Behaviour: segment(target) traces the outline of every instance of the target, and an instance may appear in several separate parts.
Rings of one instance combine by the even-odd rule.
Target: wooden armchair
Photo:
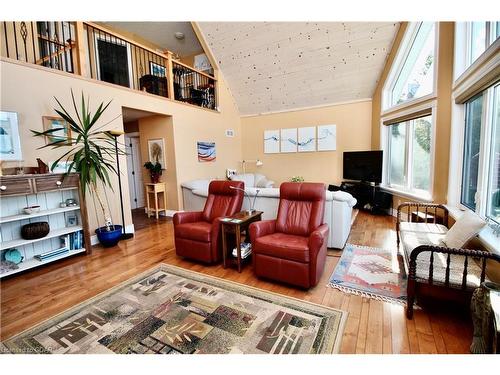
[[[486,279],[487,260],[500,261],[500,256],[486,251],[467,249],[448,248],[442,241],[448,230],[449,211],[444,205],[407,202],[399,205],[398,209],[396,227],[398,248],[401,241],[403,247],[408,276],[407,295],[407,318],[411,319],[413,315],[413,305],[417,295],[423,294],[442,299],[460,300],[469,302],[473,291]],[[401,220],[406,217],[406,221]]]

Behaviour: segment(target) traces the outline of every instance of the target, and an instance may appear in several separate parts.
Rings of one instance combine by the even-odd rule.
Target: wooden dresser
[[[79,174],[67,174],[43,174],[0,176],[0,249],[3,261],[5,251],[14,248],[18,250],[24,258],[17,268],[0,273],[0,278],[8,276],[77,254],[90,253],[91,249],[87,213],[80,187]],[[48,222],[51,230],[45,237],[29,240],[21,238],[21,227],[25,224],[42,221]],[[43,260],[36,259],[41,255],[56,249],[63,249],[62,254],[48,257]],[[40,211],[29,215],[23,212],[25,206],[40,205]],[[70,202],[74,199],[74,204],[65,206],[66,202]]]

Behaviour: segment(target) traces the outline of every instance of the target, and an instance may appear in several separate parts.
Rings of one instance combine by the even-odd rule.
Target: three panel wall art
[[[336,125],[323,125],[315,127],[291,128],[286,128],[279,130],[264,130],[264,153],[268,154],[277,153],[309,152],[320,151],[332,151],[336,150]]]

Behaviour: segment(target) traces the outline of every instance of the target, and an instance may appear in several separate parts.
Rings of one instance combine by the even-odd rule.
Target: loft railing
[[[172,63],[173,71],[174,93],[175,100],[183,101],[192,104],[211,109],[217,109],[217,99],[215,93],[215,81],[214,77],[199,71],[197,71],[182,63],[175,61]]]
[[[147,91],[160,96],[168,97],[167,74],[168,60],[166,56],[120,37],[92,24],[85,23],[85,34],[87,42],[87,60],[91,78],[139,90]]]
[[[74,63],[75,29],[74,22],[62,21],[11,22],[3,21],[0,30],[0,38],[1,42],[0,55],[6,57],[34,64],[48,67],[72,73],[74,72]]]
[[[99,25],[89,22],[60,22],[45,21],[41,22],[2,22],[0,55],[5,57],[81,75],[90,78],[146,92],[178,101],[217,111],[217,81],[213,76],[195,69],[173,58],[173,54],[168,51],[157,51],[129,39]]]

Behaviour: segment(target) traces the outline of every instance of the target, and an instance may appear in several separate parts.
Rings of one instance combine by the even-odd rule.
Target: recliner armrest
[[[260,221],[252,223],[249,227],[250,235],[250,236],[252,240],[253,241],[260,237],[275,233],[276,224],[276,220],[263,220],[265,221]]]
[[[317,251],[326,243],[327,243],[329,231],[329,227],[328,224],[324,223],[313,231],[310,235],[308,244],[310,250]]]
[[[193,212],[178,212],[174,214],[173,219],[173,224],[176,225],[187,223],[190,223],[199,221],[203,221],[203,218],[202,211],[197,211]]]

